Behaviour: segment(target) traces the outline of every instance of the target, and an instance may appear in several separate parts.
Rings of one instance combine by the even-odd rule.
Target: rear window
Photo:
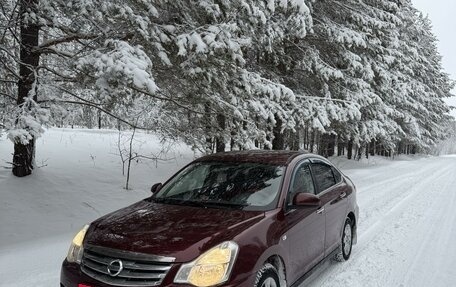
[[[312,164],[312,169],[317,185],[319,188],[318,192],[320,193],[321,192],[331,187],[336,184],[336,183],[332,169],[332,167],[328,165],[321,163],[314,163],[316,164]]]

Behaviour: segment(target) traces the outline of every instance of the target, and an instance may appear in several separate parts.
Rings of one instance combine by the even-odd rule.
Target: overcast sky
[[[456,1],[452,0],[412,0],[415,6],[425,14],[428,14],[433,24],[433,29],[435,34],[439,40],[439,50],[443,57],[443,64],[445,71],[451,74],[451,79],[456,79],[456,17],[455,13],[456,9]],[[456,106],[456,98],[452,98],[448,101],[451,105]],[[456,118],[456,109],[452,113]],[[454,89],[452,94],[456,94],[456,89]]]

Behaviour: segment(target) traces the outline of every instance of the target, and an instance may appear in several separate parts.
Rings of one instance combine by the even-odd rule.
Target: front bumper
[[[79,264],[73,263],[69,263],[66,259],[62,264],[60,280],[60,287],[76,287],[80,284],[92,287],[118,287],[113,285],[108,285],[104,283],[98,281],[88,276],[81,271]],[[253,286],[255,278],[256,277],[252,275],[248,276],[243,275],[239,276],[235,276],[235,274],[232,274],[232,279],[228,282],[219,287],[249,287]],[[181,264],[175,264],[170,270],[159,287],[195,287],[187,284],[176,284],[172,282]]]

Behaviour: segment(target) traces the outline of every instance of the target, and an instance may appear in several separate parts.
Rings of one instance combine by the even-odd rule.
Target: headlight
[[[174,280],[175,283],[180,283],[191,284],[195,286],[202,287],[217,285],[225,282],[228,280],[238,252],[238,246],[235,242],[227,241],[211,249],[200,256],[192,262],[182,265],[177,274]]]
[[[72,262],[80,263],[82,258],[83,248],[83,246],[82,248],[84,238],[89,227],[89,225],[85,225],[76,235],[73,239],[70,247],[68,252],[67,259],[68,262]]]

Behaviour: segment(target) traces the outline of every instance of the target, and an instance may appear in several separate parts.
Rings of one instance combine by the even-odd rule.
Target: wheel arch
[[[268,263],[274,266],[278,272],[279,277],[280,281],[280,287],[285,287],[287,286],[286,282],[286,267],[284,262],[281,256],[277,255],[271,255],[263,264],[263,265]]]
[[[349,212],[347,216],[347,218],[349,218],[351,222],[353,234],[353,243],[356,244],[357,242],[357,222],[356,217],[354,213],[355,212]]]
[[[283,249],[284,247],[279,245],[275,245],[267,249],[259,258],[255,267],[255,272],[259,272],[264,265],[268,263],[272,265],[277,269],[280,281],[280,287],[287,287],[287,275],[286,262],[286,258],[282,255],[285,254]]]

